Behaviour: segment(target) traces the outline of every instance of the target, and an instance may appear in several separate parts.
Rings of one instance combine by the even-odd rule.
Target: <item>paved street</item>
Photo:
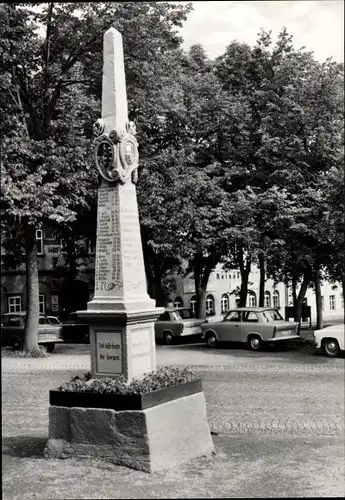
[[[218,456],[206,467],[213,478],[218,477],[219,485],[206,494],[205,471],[198,461],[168,473],[169,482],[176,478],[175,496],[224,496],[341,496],[344,492],[344,465],[345,461],[344,436],[344,358],[330,359],[319,354],[312,348],[299,348],[281,351],[252,352],[241,346],[219,348],[211,350],[200,344],[184,344],[179,346],[157,346],[157,365],[193,365],[202,377],[210,428],[215,434],[214,439]],[[59,345],[55,352],[46,359],[32,360],[2,357],[2,391],[3,443],[5,459],[10,448],[28,442],[28,436],[35,436],[42,441],[40,445],[43,450],[48,428],[48,390],[57,386],[74,375],[81,374],[90,368],[89,345]],[[150,497],[171,496],[164,488],[165,481],[156,479],[150,485]],[[187,487],[182,481],[196,474],[202,475],[201,483],[196,487],[194,482]],[[114,498],[149,497],[138,489],[137,493],[122,493]],[[12,460],[6,459],[3,471],[6,486],[10,488],[7,476]],[[26,396],[28,379],[32,387],[30,400]],[[30,428],[24,427],[28,417],[32,423]],[[89,498],[101,498],[90,494]]]

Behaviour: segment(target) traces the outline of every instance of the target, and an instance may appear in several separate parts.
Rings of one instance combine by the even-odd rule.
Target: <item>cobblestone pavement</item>
[[[223,435],[253,433],[259,434],[334,435],[344,435],[344,359],[330,359],[313,354],[303,356],[299,351],[278,353],[273,352],[253,353],[245,351],[221,350],[211,351],[196,345],[168,348],[160,345],[157,350],[157,365],[174,364],[188,353],[188,360],[202,377],[211,431]],[[2,357],[3,395],[3,426],[5,431],[14,414],[18,416],[38,412],[44,412],[44,427],[48,424],[47,418],[48,402],[48,389],[56,387],[74,375],[83,373],[90,368],[90,359],[87,346],[67,346],[67,352],[55,353],[47,358],[30,360],[6,357]],[[14,404],[11,397],[10,381],[15,373],[13,381],[25,387],[28,376],[38,391],[37,398],[24,404]],[[43,396],[40,373],[44,374],[44,383],[48,385]],[[216,360],[226,364],[212,364]]]
[[[2,429],[4,498],[11,500],[31,498],[150,498],[243,497],[252,498],[320,496],[341,496],[344,492],[344,466],[345,460],[344,437],[344,358],[329,359],[309,351],[298,351],[253,353],[242,349],[220,349],[210,351],[197,345],[168,347],[162,346],[157,349],[157,365],[192,365],[202,378],[207,407],[207,413],[217,452],[216,456],[193,461],[178,468],[152,476],[107,464],[71,460],[63,463],[52,460],[43,463],[41,456],[47,439],[48,425],[49,389],[55,388],[73,376],[82,374],[90,368],[89,346],[65,345],[45,359],[2,358]],[[26,485],[16,481],[16,477],[25,477]],[[58,467],[61,475],[58,488],[56,473]],[[93,477],[91,482],[84,481],[87,476]]]

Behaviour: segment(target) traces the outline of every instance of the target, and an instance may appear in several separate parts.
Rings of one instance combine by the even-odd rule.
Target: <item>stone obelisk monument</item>
[[[122,36],[116,29],[111,28],[104,34],[103,63],[102,108],[102,119],[98,120],[94,126],[94,132],[96,136],[95,159],[100,178],[98,193],[96,251],[95,268],[95,294],[86,311],[79,311],[78,316],[90,325],[91,363],[92,378],[124,375],[129,382],[134,377],[138,377],[156,369],[154,327],[154,322],[164,309],[155,307],[155,301],[148,297],[140,231],[136,193],[137,170],[139,157],[134,124],[128,121],[128,116]]]

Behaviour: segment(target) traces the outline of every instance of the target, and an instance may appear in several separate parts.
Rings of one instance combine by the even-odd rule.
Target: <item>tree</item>
[[[79,210],[88,208],[87,194],[94,184],[94,175],[88,171],[90,155],[90,127],[99,108],[100,72],[94,73],[102,64],[102,36],[105,30],[113,25],[124,32],[126,59],[135,63],[127,65],[132,98],[137,101],[143,76],[153,75],[158,66],[151,68],[149,62],[163,60],[158,55],[178,46],[180,39],[175,32],[191,6],[177,6],[164,3],[144,2],[139,4],[119,2],[115,3],[65,4],[43,4],[38,10],[33,6],[18,4],[5,4],[1,6],[1,48],[3,72],[1,76],[1,100],[7,118],[2,126],[2,212],[8,222],[3,225],[3,236],[15,216],[21,223],[17,234],[26,253],[28,301],[24,348],[29,350],[37,346],[38,306],[38,277],[36,253],[35,230],[46,222],[66,226],[74,221]],[[39,36],[44,27],[45,37]],[[74,113],[69,112],[68,106],[72,106]]]
[[[256,46],[251,50],[247,45],[234,42],[228,46],[224,55],[216,60],[217,73],[225,89],[243,101],[248,110],[242,123],[241,146],[228,128],[223,155],[224,160],[232,158],[237,160],[236,171],[234,161],[230,159],[228,169],[224,170],[224,179],[229,178],[232,182],[224,185],[224,189],[233,189],[234,180],[240,190],[250,187],[257,197],[257,201],[263,203],[270,197],[270,188],[286,189],[286,197],[291,203],[291,210],[282,221],[282,228],[271,227],[270,214],[265,212],[265,206],[256,205],[256,245],[252,240],[251,247],[256,249],[251,258],[260,260],[261,269],[270,252],[268,268],[272,276],[278,276],[286,282],[292,279],[296,293],[297,319],[299,319],[305,292],[318,267],[325,265],[325,241],[315,229],[315,219],[320,213],[319,200],[310,191],[318,186],[320,172],[326,172],[342,158],[341,132],[343,120],[342,114],[343,104],[343,67],[331,61],[321,64],[316,61],[311,53],[302,48],[297,51],[293,48],[291,36],[283,29],[279,35],[276,44],[272,44],[270,33],[260,32]],[[261,303],[264,279],[261,275]],[[300,279],[302,281],[298,294],[296,288]]]
[[[144,128],[145,138],[141,163],[142,167],[140,182],[138,186],[138,198],[144,237],[150,236],[151,257],[147,251],[145,255],[163,263],[166,259],[172,264],[181,265],[185,262],[189,263],[185,272],[194,272],[199,307],[205,307],[203,298],[210,273],[219,260],[221,253],[222,230],[226,215],[220,208],[226,209],[226,205],[222,199],[220,190],[212,179],[212,166],[217,150],[217,139],[223,114],[227,112],[226,99],[222,92],[212,69],[212,65],[201,47],[195,45],[187,54],[177,50],[170,58],[170,71],[159,94],[156,119],[146,123]],[[206,312],[199,309],[198,315],[204,316]]]

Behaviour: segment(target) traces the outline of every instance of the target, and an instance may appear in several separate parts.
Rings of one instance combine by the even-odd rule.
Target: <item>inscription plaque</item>
[[[141,327],[136,329],[134,328],[131,329],[131,336],[132,358],[132,365],[133,373],[136,373],[149,370],[152,368],[151,363],[152,348],[151,335],[151,331],[152,331],[150,327]]]
[[[96,372],[99,374],[123,374],[123,365],[122,360],[123,356],[122,349],[122,337],[121,332],[103,331],[96,331],[95,341],[96,339]]]

